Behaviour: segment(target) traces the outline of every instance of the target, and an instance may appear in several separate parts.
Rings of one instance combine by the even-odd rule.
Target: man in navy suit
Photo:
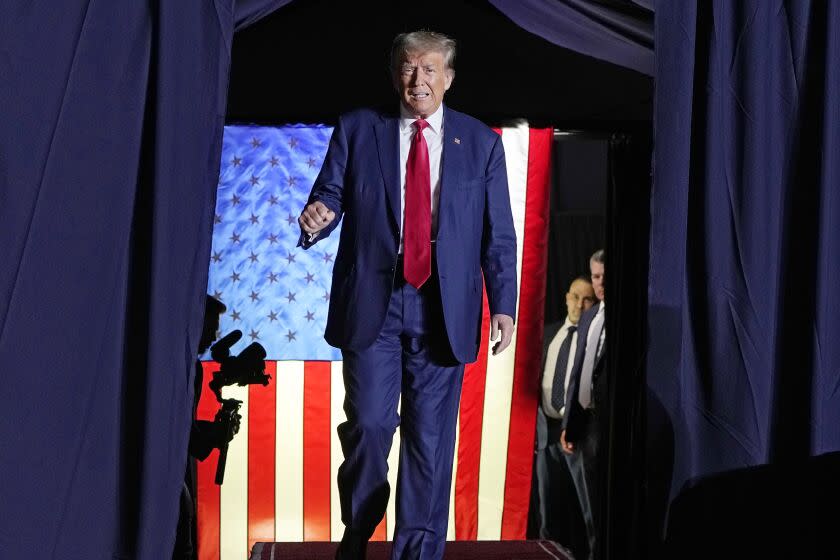
[[[396,426],[402,426],[393,559],[442,559],[446,535],[456,422],[464,364],[475,360],[479,346],[483,275],[491,312],[491,339],[501,338],[492,351],[502,352],[511,341],[516,305],[516,245],[501,137],[478,121],[441,103],[454,78],[455,42],[439,33],[421,31],[398,35],[390,51],[393,82],[400,99],[399,115],[387,115],[363,109],[341,116],[332,136],[326,159],[299,220],[304,249],[328,236],[342,218],[343,224],[334,270],[325,340],[343,351],[346,421],[337,428],[345,459],[338,472],[338,482],[345,532],[336,557],[342,559],[364,558],[367,542],[386,510],[390,489],[387,478],[387,460]]]
[[[589,534],[590,558],[596,555],[595,540],[599,519],[600,490],[598,472],[598,453],[599,437],[604,431],[607,409],[605,365],[604,354],[606,345],[604,267],[604,250],[598,250],[590,257],[591,284],[599,302],[582,315],[579,324],[576,355],[567,391],[561,436],[561,444],[566,455],[570,471],[575,482],[582,510]]]

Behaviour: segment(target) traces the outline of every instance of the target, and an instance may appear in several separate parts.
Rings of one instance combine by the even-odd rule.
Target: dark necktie
[[[404,279],[418,290],[431,275],[431,188],[429,154],[423,131],[429,125],[425,120],[419,119],[413,123],[417,130],[412,139],[406,166],[406,184],[404,218]]]
[[[573,336],[578,327],[573,325],[569,327],[565,338],[562,343],[558,354],[552,387],[551,403],[553,408],[559,412],[563,407],[565,403],[565,379],[572,341]]]

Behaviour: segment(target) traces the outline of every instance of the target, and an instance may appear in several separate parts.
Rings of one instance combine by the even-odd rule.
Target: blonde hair
[[[443,54],[446,69],[453,73],[456,53],[456,44],[455,40],[442,33],[424,30],[420,30],[407,33],[402,33],[396,36],[392,44],[390,60],[391,71],[396,71],[400,63],[408,53],[417,52],[439,52]]]

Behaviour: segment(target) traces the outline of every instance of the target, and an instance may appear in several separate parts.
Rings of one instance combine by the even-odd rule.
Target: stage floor
[[[461,541],[447,543],[444,560],[574,560],[571,553],[552,541],[513,541],[491,542],[484,541],[472,542]],[[333,560],[338,543],[331,542],[309,542],[307,543],[256,543],[252,551],[251,560]],[[368,545],[367,560],[388,560],[392,544],[388,542],[373,542]]]

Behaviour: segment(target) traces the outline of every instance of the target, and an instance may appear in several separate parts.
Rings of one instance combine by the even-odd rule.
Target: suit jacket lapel
[[[401,192],[399,165],[399,123],[398,118],[391,116],[382,116],[380,121],[375,127],[375,133],[381,171],[394,224],[399,230],[401,207]]]
[[[582,315],[578,325],[578,335],[575,359],[574,362],[574,369],[576,370],[581,367],[583,362],[589,335],[589,330],[592,324],[592,322],[597,313],[597,308],[600,304],[600,301],[598,304]],[[593,309],[596,311],[594,313],[590,313]]]
[[[461,134],[458,120],[444,104],[442,149],[441,160],[441,179],[438,215],[438,236],[441,232],[440,228],[444,226],[444,221],[439,218],[444,215],[444,209],[450,202],[449,190],[451,185],[457,184],[462,161]]]

